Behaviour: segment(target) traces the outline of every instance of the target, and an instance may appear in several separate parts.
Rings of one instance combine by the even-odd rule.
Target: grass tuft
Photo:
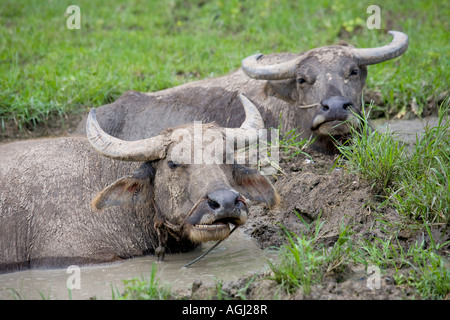
[[[449,99],[440,108],[438,125],[434,127],[426,127],[423,135],[418,139],[412,151],[405,155],[404,167],[403,167],[396,187],[389,190],[391,194],[390,200],[398,211],[400,213],[411,217],[417,220],[431,221],[431,223],[438,222],[450,223],[450,133],[449,110]]]
[[[135,278],[128,280],[122,280],[124,284],[124,292],[120,293],[119,291],[112,288],[112,300],[165,300],[170,299],[172,295],[170,287],[166,285],[161,285],[157,276],[157,270],[156,263],[153,262],[149,280],[144,279],[144,277],[139,278]]]
[[[444,299],[450,292],[450,271],[447,260],[436,253],[436,249],[448,245],[450,240],[443,244],[434,245],[426,248],[424,241],[420,242],[414,242],[410,247],[406,249],[401,246],[398,240],[394,241],[394,236],[384,240],[377,238],[372,242],[366,241],[360,247],[360,255],[369,263],[382,268],[395,268],[394,278],[396,285],[412,287],[420,293],[423,299]],[[408,271],[403,272],[404,268]]]
[[[360,117],[362,130],[353,129],[352,138],[347,144],[337,146],[342,154],[336,162],[351,172],[356,173],[371,184],[375,194],[382,196],[386,199],[385,204],[391,205],[401,214],[412,218],[419,222],[426,221],[444,223],[448,224],[450,220],[450,133],[449,111],[449,102],[448,98],[440,107],[438,124],[434,127],[425,127],[425,132],[416,138],[416,142],[410,151],[396,139],[394,133],[388,132],[381,134],[370,129],[367,116]]]
[[[405,148],[400,141],[396,140],[391,132],[381,134],[371,128],[369,121],[369,113],[366,114],[363,106],[362,116],[355,115],[360,120],[361,128],[352,128],[352,138],[346,145],[337,145],[340,153],[338,161],[352,172],[357,174],[370,183],[374,192],[384,194],[388,188],[392,186],[398,178],[404,161],[403,157]]]
[[[352,246],[351,231],[349,227],[343,224],[341,226],[339,236],[333,246],[327,247],[318,241],[323,236],[321,229],[325,222],[321,221],[319,216],[314,225],[308,226],[315,229],[310,232],[303,233],[299,236],[282,227],[287,237],[287,243],[282,246],[279,251],[279,263],[268,262],[274,275],[270,278],[276,281],[286,292],[292,293],[301,288],[302,292],[306,295],[310,294],[312,285],[320,283],[324,276],[332,273],[337,274],[343,272],[345,268],[351,261],[355,261],[356,257]]]

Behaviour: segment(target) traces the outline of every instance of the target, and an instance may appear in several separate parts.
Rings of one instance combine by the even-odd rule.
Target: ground
[[[28,124],[20,128],[17,125],[14,121],[8,121],[4,123],[4,127],[0,132],[0,144],[11,142],[23,139],[31,139],[49,137],[67,136],[75,132],[78,124],[82,120],[82,115],[78,113],[70,113],[63,116],[49,116],[45,122],[41,122],[35,126]]]

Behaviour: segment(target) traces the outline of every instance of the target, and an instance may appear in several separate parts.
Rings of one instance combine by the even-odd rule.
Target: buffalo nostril
[[[211,209],[216,210],[220,208],[220,204],[215,201],[211,200],[208,200],[207,202]]]
[[[342,96],[331,96],[321,101],[321,111],[324,112],[337,112],[338,114],[343,111],[347,111],[353,106],[351,101],[348,99]]]
[[[245,203],[243,199],[241,198],[237,198],[234,205],[235,205],[236,208],[242,208]]]
[[[352,106],[352,104],[350,103],[346,103],[343,105],[343,109],[345,110],[349,110]]]
[[[239,193],[234,190],[219,190],[212,192],[207,195],[207,202],[210,208],[216,211],[222,211],[226,212],[234,210],[239,203]]]

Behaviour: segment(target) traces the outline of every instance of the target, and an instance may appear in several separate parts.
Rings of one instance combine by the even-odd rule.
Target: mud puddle
[[[196,280],[200,280],[205,284],[213,284],[222,280],[231,281],[254,272],[262,271],[267,265],[266,253],[260,249],[254,240],[238,229],[228,239],[224,241],[209,254],[188,268],[182,267],[199,256],[215,244],[211,242],[204,244],[202,248],[185,254],[174,254],[166,255],[165,261],[157,264],[157,273],[160,283],[169,284],[173,290],[189,289],[190,285]],[[80,289],[71,289],[71,299],[89,299],[93,297],[100,299],[112,299],[112,287],[116,294],[123,292],[124,285],[122,280],[129,280],[134,278],[143,279],[150,279],[152,265],[156,260],[154,255],[126,260],[120,263],[105,265],[80,267]],[[66,269],[58,269],[54,270],[32,270],[0,275],[0,299],[70,299],[67,283],[77,284],[72,276],[76,274]]]
[[[379,132],[384,133],[388,131],[394,134],[395,137],[403,142],[411,144],[416,142],[416,138],[422,135],[426,127],[436,127],[439,123],[439,119],[436,117],[426,117],[422,119],[402,120],[394,120],[378,119],[371,122],[373,127]]]

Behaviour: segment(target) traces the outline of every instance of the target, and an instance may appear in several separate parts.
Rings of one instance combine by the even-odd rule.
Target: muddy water
[[[398,139],[403,141],[407,143],[414,143],[416,140],[416,134],[419,138],[423,132],[426,126],[430,127],[434,127],[438,125],[439,121],[437,117],[427,117],[423,119],[403,120],[389,120],[381,119],[372,121],[373,127],[378,131],[382,133],[388,131],[394,134]]]
[[[199,279],[204,283],[214,283],[221,280],[234,280],[244,275],[264,269],[267,265],[266,254],[257,245],[255,241],[237,229],[228,239],[224,241],[205,257],[188,268],[183,268],[183,266],[199,256],[215,243],[211,242],[204,244],[202,248],[189,253],[166,255],[165,261],[157,264],[157,275],[162,283],[170,284],[173,289],[189,288],[192,283]],[[71,289],[71,299],[88,299],[92,297],[99,299],[112,299],[112,287],[119,292],[123,292],[123,279],[143,278],[149,279],[152,265],[156,261],[154,256],[147,256],[127,260],[119,263],[106,265],[80,267],[80,289]],[[12,292],[16,292],[21,299],[69,299],[69,292],[66,282],[73,283],[69,277],[76,274],[72,272],[68,273],[66,269],[58,269],[56,270],[32,270],[0,275],[0,299],[11,299],[18,298]]]

